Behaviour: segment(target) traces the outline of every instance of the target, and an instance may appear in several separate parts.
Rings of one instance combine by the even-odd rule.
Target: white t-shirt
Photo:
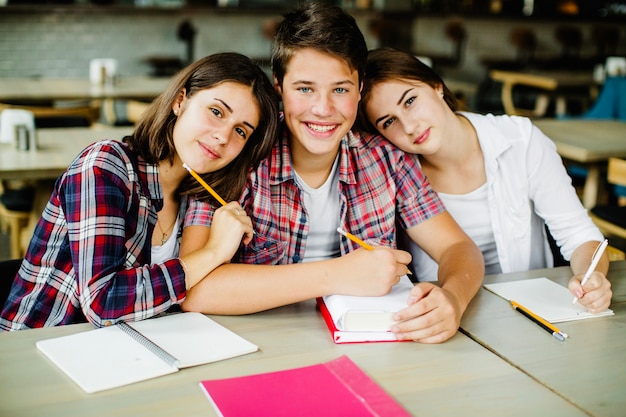
[[[466,194],[454,194],[438,193],[451,216],[455,219],[461,228],[471,237],[482,252],[485,262],[485,274],[501,273],[501,269],[498,257],[496,244],[492,226],[487,196],[487,184],[485,183],[478,188]],[[410,250],[414,258],[413,263],[416,275],[420,281],[437,281],[438,264],[427,254],[419,249],[415,243],[410,241]]]
[[[179,243],[177,238],[179,227],[179,218],[177,217],[172,230],[166,241],[163,245],[157,246],[153,245],[151,248],[151,260],[152,264],[162,263],[167,260],[171,259],[178,256],[179,250]]]
[[[336,230],[339,225],[340,201],[338,186],[339,177],[338,172],[338,158],[336,158],[330,174],[325,183],[316,189],[308,186],[296,172],[296,180],[304,194],[304,207],[308,216],[309,226],[303,262],[309,262],[332,258],[340,255],[340,236]]]

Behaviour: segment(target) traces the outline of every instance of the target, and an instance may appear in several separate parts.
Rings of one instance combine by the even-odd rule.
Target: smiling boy
[[[408,235],[440,264],[439,283],[419,283],[413,290],[407,307],[393,317],[399,321],[392,329],[398,338],[430,343],[442,342],[456,334],[462,314],[481,284],[484,268],[481,253],[445,210],[439,199],[419,170],[417,159],[398,150],[380,138],[355,134],[351,130],[357,114],[362,77],[367,57],[366,43],[354,19],[339,7],[313,3],[287,14],[278,27],[273,48],[272,61],[276,89],[282,96],[284,112],[283,131],[269,157],[252,173],[241,200],[242,206],[252,219],[255,235],[251,243],[241,248],[237,261],[215,270],[187,293],[183,309],[216,314],[247,314],[330,294],[385,295],[405,272],[411,258],[407,252],[396,250],[396,222],[407,231]],[[181,252],[192,250],[207,239],[210,229],[197,226],[185,229]],[[336,232],[340,226],[376,247],[366,251]]]

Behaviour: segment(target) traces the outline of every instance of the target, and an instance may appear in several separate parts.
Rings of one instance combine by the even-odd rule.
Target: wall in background
[[[245,13],[218,14],[199,10],[187,11],[179,10],[144,13],[140,11],[84,13],[76,12],[62,13],[3,13],[0,8],[0,77],[26,77],[35,76],[58,77],[88,77],[89,61],[93,58],[117,58],[119,75],[150,75],[151,67],[144,59],[154,56],[170,56],[186,59],[186,44],[177,38],[177,30],[180,23],[188,19],[196,30],[194,50],[194,59],[213,53],[224,51],[237,51],[256,58],[269,58],[271,42],[263,36],[263,26],[266,21],[280,19],[280,15]],[[374,47],[377,41],[369,35],[368,46]],[[366,20],[359,22],[365,33],[367,26]]]
[[[176,36],[179,25],[187,19],[195,29],[194,58],[221,51],[237,51],[254,58],[268,58],[272,42],[263,35],[263,27],[269,21],[281,19],[280,13],[247,11],[223,13],[202,9],[142,10],[135,9],[86,11],[76,8],[57,11],[48,9],[43,11],[15,12],[0,11],[0,77],[88,77],[89,61],[93,58],[114,58],[118,60],[118,72],[120,76],[149,75],[154,70],[145,60],[150,57],[161,56],[185,59],[187,53],[186,44]],[[452,46],[444,32],[445,24],[451,20],[461,20],[467,29],[468,37],[463,61],[460,67],[444,71],[444,78],[468,83],[470,89],[485,78],[486,72],[480,61],[483,56],[516,57],[509,39],[510,31],[516,27],[530,27],[535,30],[538,40],[537,54],[541,56],[555,56],[561,51],[553,33],[557,24],[544,20],[502,19],[454,16],[443,17],[434,15],[404,19],[398,23],[410,26],[412,51],[427,55],[428,51],[443,53],[452,52]],[[378,47],[378,40],[371,31],[370,21],[376,17],[374,13],[361,12],[354,14],[370,48]],[[590,34],[593,24],[579,21],[567,24],[582,27],[584,35],[583,53],[592,53]],[[626,27],[621,27],[619,53],[626,56]]]

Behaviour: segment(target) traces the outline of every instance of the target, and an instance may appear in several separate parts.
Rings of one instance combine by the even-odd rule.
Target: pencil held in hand
[[[362,247],[367,250],[374,250],[373,246],[370,245],[364,241],[352,234],[344,230],[340,227],[336,229],[338,233],[339,233]],[[408,275],[412,275],[412,273],[407,267],[407,271],[406,274]]]
[[[581,286],[585,285],[594,271],[602,256],[605,250],[608,245],[608,240],[604,239],[598,246],[594,252],[591,262],[581,282]],[[574,304],[578,301],[578,297],[574,297],[572,304]]]
[[[338,226],[337,231],[338,232],[347,238],[356,243],[362,247],[368,250],[373,250],[374,248],[370,245],[349,232],[343,230],[343,229],[339,227]]]
[[[190,173],[209,193],[223,206],[227,205],[226,201],[221,198],[217,192],[210,187],[198,174],[185,163],[184,162],[183,167],[190,172]]]

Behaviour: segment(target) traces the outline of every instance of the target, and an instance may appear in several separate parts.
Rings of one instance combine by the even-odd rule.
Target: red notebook
[[[362,297],[341,295],[334,295],[316,298],[318,307],[335,343],[388,342],[395,342],[399,341],[390,329],[393,323],[392,314],[406,307],[411,291],[414,285],[405,274],[389,293],[383,296]]]
[[[395,417],[411,416],[411,415],[354,363],[345,355],[331,361],[304,367],[232,378],[200,381],[200,385],[219,414],[224,417],[272,416],[277,417],[317,417],[321,416],[330,417],[362,416]]]
[[[337,344],[350,343],[377,342],[396,342],[400,341],[396,338],[395,334],[389,331],[347,331],[338,329],[322,297],[316,299],[318,307],[335,343]]]

